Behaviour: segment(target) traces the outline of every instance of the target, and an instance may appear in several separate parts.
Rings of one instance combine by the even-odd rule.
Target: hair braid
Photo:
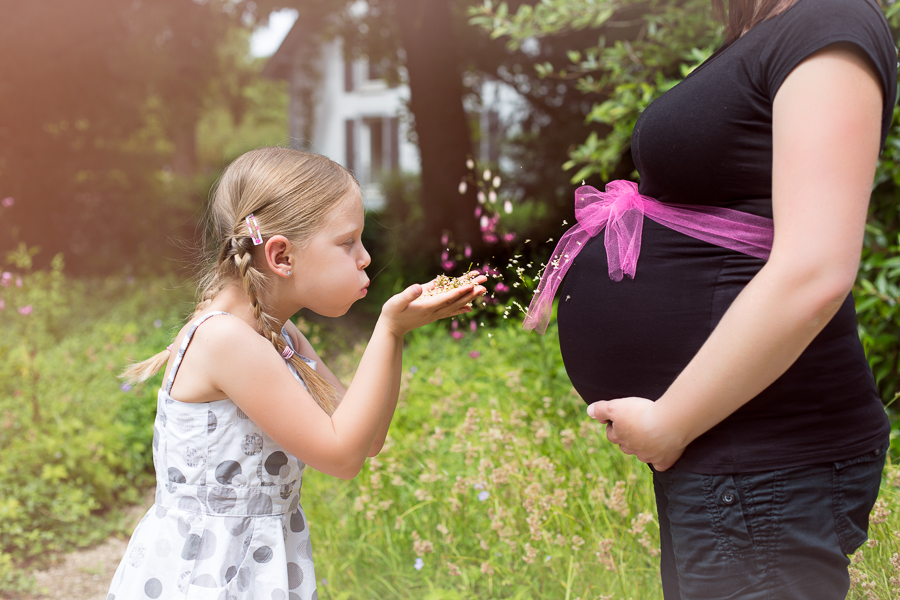
[[[251,265],[252,257],[245,245],[240,245],[234,258],[234,262],[240,273],[243,288],[250,300],[261,335],[269,340],[278,352],[282,353],[286,346],[285,340],[272,326],[274,320],[265,310],[257,295],[257,289],[266,284],[263,274]],[[336,407],[337,396],[334,387],[295,353],[288,359],[300,375],[307,387],[312,397],[327,414],[332,415]]]

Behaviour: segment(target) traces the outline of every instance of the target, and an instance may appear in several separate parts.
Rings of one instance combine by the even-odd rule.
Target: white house
[[[392,88],[379,73],[379,68],[365,60],[345,61],[341,38],[316,42],[317,36],[298,21],[263,69],[266,76],[288,81],[290,98],[289,133],[294,145],[326,155],[351,170],[361,182],[368,208],[377,209],[383,205],[384,197],[379,184],[383,175],[396,170],[415,173],[420,171],[419,149],[410,140],[407,121],[403,117],[407,110],[410,89],[404,84]],[[501,162],[498,141],[509,129],[524,109],[522,99],[510,86],[488,81],[482,90],[485,107],[480,110],[481,140],[477,149],[480,159],[495,163]]]

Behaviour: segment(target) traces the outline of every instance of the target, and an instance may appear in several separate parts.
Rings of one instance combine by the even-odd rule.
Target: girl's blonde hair
[[[207,229],[204,238],[208,264],[198,289],[198,303],[193,315],[198,317],[227,284],[239,282],[249,297],[256,317],[258,329],[273,345],[279,353],[287,346],[280,333],[273,328],[273,320],[260,298],[260,292],[268,286],[267,278],[253,263],[252,250],[254,246],[245,220],[251,213],[255,216],[264,239],[280,233],[300,248],[320,230],[332,210],[352,192],[359,190],[359,184],[349,171],[324,156],[281,147],[266,147],[246,153],[229,165],[215,187],[209,209]],[[336,406],[336,392],[333,386],[295,354],[289,359],[300,374],[314,399],[328,414],[332,414]],[[167,349],[153,357],[129,367],[122,377],[133,383],[144,381],[157,372],[168,361],[169,353]]]

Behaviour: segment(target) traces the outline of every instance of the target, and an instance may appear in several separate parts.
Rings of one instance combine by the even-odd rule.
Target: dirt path
[[[128,539],[109,538],[104,544],[67,554],[62,562],[46,570],[34,572],[40,594],[22,596],[22,600],[106,600],[111,580],[127,546]],[[143,503],[126,509],[130,530],[134,528],[153,502],[153,489],[145,495]]]

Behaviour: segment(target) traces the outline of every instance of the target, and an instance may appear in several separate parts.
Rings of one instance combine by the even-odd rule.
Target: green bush
[[[163,280],[138,283],[131,279],[75,280],[64,278],[62,259],[56,256],[50,271],[30,272],[29,251],[20,248],[9,267],[0,269],[0,331],[0,453],[0,589],[26,589],[26,582],[10,565],[44,564],[59,552],[101,541],[114,532],[127,533],[118,508],[139,501],[141,491],[153,482],[150,442],[155,411],[155,387],[152,383],[132,391],[116,377],[129,360],[144,358],[164,348],[179,325],[178,294],[169,293]]]

